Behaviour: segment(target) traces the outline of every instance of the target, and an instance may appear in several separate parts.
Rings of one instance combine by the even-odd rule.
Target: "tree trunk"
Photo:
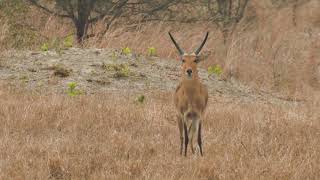
[[[75,25],[77,33],[77,37],[78,43],[82,43],[82,41],[86,38],[87,34],[87,30],[89,25],[89,17],[92,9],[96,1],[94,0],[86,1],[88,0],[79,0],[77,9],[78,15],[75,21]]]
[[[77,39],[78,43],[83,43],[81,42],[85,39],[87,26],[87,22],[82,20],[81,22],[81,20],[77,20],[75,25],[76,29],[76,31]]]

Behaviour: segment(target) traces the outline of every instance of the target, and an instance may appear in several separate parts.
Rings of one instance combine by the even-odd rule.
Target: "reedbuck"
[[[181,144],[180,149],[181,156],[183,152],[183,144],[184,146],[184,155],[187,156],[187,149],[189,141],[190,140],[191,149],[194,154],[194,150],[193,139],[195,135],[196,135],[199,148],[201,156],[203,155],[202,148],[201,128],[202,120],[202,116],[207,104],[208,100],[208,91],[205,85],[201,83],[198,75],[197,64],[200,60],[198,55],[206,42],[208,37],[208,31],[203,41],[199,47],[194,53],[188,54],[183,51],[173,37],[169,31],[169,35],[172,41],[179,52],[182,63],[181,81],[176,89],[174,96],[174,102],[179,114],[178,115],[178,125],[179,127]]]

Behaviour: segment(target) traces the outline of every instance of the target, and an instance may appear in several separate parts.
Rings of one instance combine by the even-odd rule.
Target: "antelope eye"
[[[183,59],[182,58],[182,62],[185,63],[185,60]]]
[[[199,59],[195,59],[194,62],[197,63],[199,62]]]

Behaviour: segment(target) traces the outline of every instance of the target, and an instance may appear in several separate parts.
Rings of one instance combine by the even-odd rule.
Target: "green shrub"
[[[220,65],[216,65],[212,66],[209,66],[208,69],[208,74],[210,75],[214,74],[220,76],[221,75],[223,71]]]
[[[64,39],[63,44],[63,45],[65,48],[69,48],[73,47],[74,39],[73,35],[69,35]]]
[[[78,84],[74,82],[70,82],[69,84],[68,82],[68,87],[67,94],[72,97],[82,94],[80,93],[82,92],[76,89],[77,85]]]
[[[142,105],[143,101],[144,103],[145,97],[144,95],[140,95],[136,98],[136,102],[141,103]]]
[[[45,52],[49,50],[49,46],[48,43],[44,43],[41,47],[41,51],[44,51]]]
[[[115,72],[113,76],[113,77],[118,78],[125,77],[129,77],[131,73],[129,66],[126,64],[104,64],[103,67],[105,69],[108,71],[113,71]]]
[[[130,73],[130,70],[128,66],[126,65],[124,65],[121,69],[116,71],[114,75],[115,78],[128,77],[129,77]]]
[[[157,53],[155,48],[154,47],[150,47],[149,49],[148,47],[148,56],[152,57],[153,56],[157,56]]]
[[[130,48],[128,47],[126,47],[122,49],[122,54],[127,55],[125,56],[131,55],[132,52]]]

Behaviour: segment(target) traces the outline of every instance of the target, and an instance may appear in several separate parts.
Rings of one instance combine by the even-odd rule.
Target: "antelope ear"
[[[198,55],[196,58],[195,62],[198,63],[204,61],[206,58],[202,55]]]
[[[199,62],[206,61],[204,60],[208,59],[209,55],[210,57],[211,52],[210,51],[206,51],[204,52],[199,55],[197,55],[197,63]]]

